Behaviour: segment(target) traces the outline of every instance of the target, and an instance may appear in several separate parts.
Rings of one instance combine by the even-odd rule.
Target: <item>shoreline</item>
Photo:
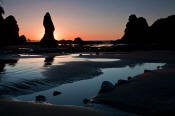
[[[113,91],[101,94],[93,98],[94,102],[98,104],[105,104],[119,109],[127,112],[134,113],[145,116],[150,115],[148,116],[153,116],[157,115],[161,116],[171,113],[175,114],[174,108],[175,104],[175,96],[174,91],[175,87],[174,82],[175,84],[175,73],[174,71],[175,65],[166,65],[163,69],[155,70],[138,75],[134,77],[130,80],[128,80],[129,83],[120,86],[114,89]]]
[[[163,67],[163,69],[151,71],[134,77],[131,81],[131,83],[125,84],[111,92],[99,95],[94,98],[96,102],[109,105],[123,110],[128,112],[142,114],[147,113],[147,115],[149,110],[149,115],[151,115],[162,111],[167,109],[168,108],[161,107],[157,108],[157,103],[158,103],[169,108],[170,107],[166,105],[168,99],[162,101],[163,98],[159,99],[159,96],[156,96],[154,92],[156,91],[158,94],[163,93],[167,93],[168,90],[169,92],[169,86],[173,87],[168,94],[172,95],[172,91],[175,87],[171,82],[175,82],[175,79],[171,80],[174,76],[175,78],[175,73],[173,69],[175,68],[175,52],[167,51],[159,52],[161,51],[152,51],[150,52],[130,52],[126,54],[120,54],[116,53],[110,54],[95,55],[91,56],[91,55],[76,56],[74,57],[85,58],[109,58],[122,59],[122,60],[117,62],[117,63],[114,62],[101,64],[100,62],[92,63],[92,64],[88,62],[81,63],[81,61],[70,62],[65,65],[61,70],[60,68],[60,72],[62,72],[62,69],[66,69],[71,66],[72,66],[74,70],[77,66],[77,62],[79,64],[78,66],[82,71],[84,75],[84,73],[88,66],[90,70],[91,66],[92,67],[96,68],[96,71],[98,68],[115,67],[120,67],[131,64],[135,63],[144,62],[161,62],[167,63],[167,65]],[[14,107],[19,105],[26,106],[25,102],[21,101],[19,104],[19,102],[9,101],[1,101],[0,99],[0,104],[3,104],[0,106],[2,106],[13,103]],[[156,103],[153,103],[154,107],[151,107],[149,100],[151,101],[152,99],[156,99]],[[156,84],[156,82],[161,82],[161,85],[167,85],[164,89],[164,87],[161,86],[157,88]],[[51,74],[53,70],[49,70],[48,75],[52,75],[53,78],[55,74]],[[75,74],[79,76],[83,76],[82,75],[75,71],[72,73]],[[57,70],[58,70],[59,67],[55,66],[51,68]],[[157,90],[162,87],[164,91],[157,91]],[[172,75],[170,77],[165,79],[164,77],[168,75]],[[42,106],[37,106],[36,109],[41,110],[40,107]],[[85,64],[87,67],[83,69],[80,67],[84,66]],[[76,108],[74,109],[82,109],[79,107],[75,106]],[[175,106],[175,102],[173,101],[172,107],[173,106]],[[155,111],[150,111],[151,108],[155,109]],[[95,71],[92,75],[97,75]],[[153,91],[153,94],[148,92]],[[168,84],[164,84],[166,83],[164,82],[165,80]],[[172,98],[172,100],[175,100],[175,98]],[[164,81],[161,81],[162,78]],[[155,88],[156,88],[154,91],[154,89],[151,88]],[[139,98],[143,98],[144,99],[139,99]],[[62,107],[61,105],[59,108]],[[89,75],[89,73],[86,74]],[[77,113],[76,110],[75,113]],[[153,97],[151,96],[154,95]],[[5,116],[8,114],[4,115]]]
[[[116,58],[129,61],[146,62],[154,62],[165,63],[167,64],[161,68],[163,69],[159,69],[144,73],[136,76],[131,79],[128,84],[126,84],[122,85],[111,92],[104,93],[97,96],[93,98],[94,102],[98,104],[103,104],[108,105],[113,107],[127,112],[139,114],[147,116],[148,115],[152,116],[159,115],[165,115],[169,113],[171,113],[175,114],[174,110],[173,109],[175,105],[175,94],[173,94],[173,90],[175,89],[174,82],[175,84],[175,74],[174,70],[175,66],[175,52],[171,51],[152,51],[144,52],[136,51],[134,52],[130,52],[126,54],[112,54],[112,57],[111,56],[111,54],[108,54],[96,56],[84,55],[86,56],[80,56],[83,58]]]
[[[66,116],[110,116],[106,114],[95,110],[91,108],[87,108],[78,106],[59,106],[50,104],[36,103],[30,102],[18,101],[4,100],[0,100],[0,112],[1,116],[11,116],[16,114],[18,116],[41,116],[39,115],[46,116],[59,116],[57,115]]]

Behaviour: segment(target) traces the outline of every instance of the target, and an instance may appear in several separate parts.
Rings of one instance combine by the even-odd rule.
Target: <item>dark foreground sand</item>
[[[106,54],[98,56],[82,56],[80,57],[93,58],[116,58],[123,59],[119,62],[103,63],[104,64],[99,63],[79,62],[74,62],[66,64],[60,67],[52,67],[52,70],[47,70],[49,71],[44,72],[44,75],[48,75],[54,78],[59,74],[70,76],[71,78],[69,81],[82,80],[80,79],[73,79],[68,72],[71,72],[77,76],[82,77],[85,73],[85,77],[91,74],[91,76],[95,76],[100,73],[98,69],[102,68],[113,67],[120,67],[125,66],[130,64],[134,64],[146,62],[154,62],[167,63],[168,65],[163,69],[145,73],[137,76],[134,79],[130,80],[130,83],[123,85],[111,92],[110,92],[96,96],[94,99],[96,102],[111,105],[121,109],[125,111],[137,113],[142,115],[151,116],[149,115],[167,116],[171,113],[175,114],[174,108],[175,106],[175,91],[174,93],[175,87],[175,52],[167,51],[162,52],[160,51],[153,51],[151,52],[134,52],[126,54]],[[13,115],[18,116],[33,116],[37,115],[48,116],[54,116],[58,115],[65,116],[107,116],[94,110],[81,107],[69,106],[56,106],[50,105],[36,104],[24,102],[0,101],[0,116],[9,116]],[[70,71],[64,73],[64,70],[71,66],[72,67]],[[94,70],[86,73],[87,69],[92,69]],[[79,68],[78,72],[76,68]],[[89,76],[85,78],[90,78]]]
[[[128,84],[122,85],[114,90],[114,91],[99,95],[94,98],[94,100],[98,103],[102,103],[114,106],[115,107],[120,108],[125,111],[136,113],[144,115],[165,115],[168,113],[173,113],[175,116],[175,110],[174,112],[175,104],[175,91],[174,93],[175,87],[175,73],[174,68],[166,68],[166,69],[150,72],[137,76],[132,80],[130,80]]]
[[[154,51],[154,55],[150,55],[151,53],[140,56],[137,54],[138,58],[144,60],[151,60],[151,58],[156,61],[162,61],[168,64],[162,69],[156,70],[151,72],[147,72],[143,74],[139,75],[135,77],[131,80],[129,80],[129,83],[122,85],[118,87],[114,90],[113,91],[98,95],[94,98],[95,102],[98,103],[107,104],[121,109],[125,111],[131,112],[147,116],[171,116],[175,115],[175,109],[174,111],[175,105],[175,67],[174,62],[175,58],[173,52],[168,52],[168,54],[164,52],[163,51],[162,56],[159,52],[157,55]],[[128,56],[128,58],[134,58],[134,56]],[[127,55],[121,57],[126,58]]]
[[[47,104],[43,104],[28,102],[14,101],[0,100],[0,116],[109,116],[107,115],[89,108],[87,108],[76,106],[58,106]]]

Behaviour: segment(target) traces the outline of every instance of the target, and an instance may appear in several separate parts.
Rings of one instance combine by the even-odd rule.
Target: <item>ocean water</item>
[[[114,84],[121,79],[126,79],[130,76],[132,77],[143,73],[145,69],[153,70],[157,68],[157,66],[163,66],[166,64],[164,63],[140,62],[138,63],[134,61],[129,61],[129,64],[126,63],[122,64],[120,59],[107,59],[101,58],[93,59],[75,57],[79,54],[72,54],[74,55],[56,56],[47,56],[44,58],[40,57],[36,58],[35,57],[15,59],[5,60],[0,60],[0,96],[10,96],[20,100],[29,101],[35,101],[35,96],[42,95],[46,97],[46,102],[57,105],[76,105],[81,106],[90,107],[112,114],[110,115],[127,116],[134,116],[134,114],[130,114],[110,107],[105,105],[93,104],[83,104],[83,100],[86,98],[91,98],[97,95],[100,89],[101,85],[103,81],[109,81]],[[61,67],[67,63],[74,62],[78,61],[83,62],[87,62],[90,64],[94,64],[102,73],[98,75],[90,76],[89,78],[85,78],[82,76],[77,80],[72,81],[68,81],[57,79],[52,80],[45,76],[42,72],[47,72],[48,70],[52,70],[52,67]],[[58,91],[63,93],[57,96],[53,96],[53,91]],[[98,65],[100,64],[105,64],[105,66]],[[24,54],[20,56],[25,56]]]

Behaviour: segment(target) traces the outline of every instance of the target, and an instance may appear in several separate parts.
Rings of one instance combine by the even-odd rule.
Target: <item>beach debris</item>
[[[118,81],[115,85],[115,87],[118,87],[125,84],[129,83],[128,80],[123,80],[122,79],[118,80]]]
[[[96,55],[99,56],[101,54],[98,52],[96,52]]]
[[[79,54],[79,56],[83,56],[83,54]]]
[[[35,101],[38,102],[42,102],[46,101],[46,97],[42,95],[38,95],[37,97],[36,95]]]
[[[144,70],[144,73],[152,72],[152,70]]]
[[[99,92],[99,94],[109,92],[115,89],[115,87],[112,83],[108,81],[104,81],[102,84],[101,88]]]
[[[16,88],[23,89],[28,89],[31,88],[27,85],[20,83],[21,84],[13,83]]]
[[[85,98],[83,101],[84,104],[87,104],[91,101],[89,99]]]
[[[158,71],[161,67],[159,66],[157,66]]]
[[[62,94],[62,93],[58,91],[54,91],[53,94],[53,96],[56,96]]]
[[[133,77],[128,77],[128,80],[131,80],[132,78]]]
[[[87,107],[93,107],[93,104],[88,104]]]

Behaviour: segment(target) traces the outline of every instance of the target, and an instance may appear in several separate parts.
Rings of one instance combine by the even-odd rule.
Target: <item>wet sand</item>
[[[42,74],[56,79],[65,75],[70,77],[67,81],[74,81],[79,80],[83,78],[91,78],[96,75],[100,74],[99,68],[124,67],[122,66],[131,65],[146,62],[158,62],[162,63],[163,62],[169,64],[163,69],[143,74],[135,77],[134,79],[130,80],[131,82],[118,88],[111,92],[97,96],[95,99],[96,102],[111,105],[121,109],[125,111],[138,113],[139,114],[153,114],[159,112],[172,112],[175,105],[174,91],[175,89],[174,82],[175,84],[175,76],[174,65],[169,65],[175,63],[175,53],[170,51],[166,51],[162,52],[158,51],[153,51],[151,52],[133,52],[125,54],[118,54],[114,53],[98,55],[84,55],[79,57],[84,58],[82,57],[89,58],[112,58],[121,59],[121,61],[113,62],[104,62],[106,63],[98,62],[94,63],[84,62],[79,61],[67,63],[61,66],[56,66],[52,67]],[[0,105],[7,109],[11,108],[14,113],[19,113],[19,116],[24,112],[19,111],[21,107],[25,106],[24,111],[29,112],[30,115],[34,115],[35,111],[40,111],[37,113],[45,114],[49,115],[49,113],[54,112],[53,115],[57,114],[62,113],[62,116],[67,115],[68,111],[70,111],[70,114],[74,115],[80,114],[86,116],[83,114],[89,115],[93,114],[94,116],[100,114],[94,112],[90,112],[85,107],[85,111],[83,107],[77,107],[59,106],[59,107],[67,110],[57,111],[58,106],[47,106],[39,104],[40,105],[34,104],[26,104],[26,102],[18,102],[0,101]],[[1,114],[5,113],[4,116],[8,115],[7,110],[1,109]],[[76,75],[79,79],[74,79]],[[67,67],[71,67],[70,70],[65,70],[69,68]],[[46,110],[40,110],[46,107]],[[71,76],[71,75],[75,75],[75,76]]]
[[[104,53],[100,55],[93,55],[85,54],[81,56],[73,56],[77,58],[102,59],[108,58],[109,59],[116,59],[116,61],[110,61],[110,62],[103,60],[105,61],[83,61],[85,60],[79,61],[73,61],[64,63],[61,65],[52,66],[48,69],[42,72],[45,77],[47,77],[48,80],[53,80],[54,79],[61,82],[62,78],[65,82],[68,81],[73,82],[79,80],[89,79],[99,75],[102,74],[101,69],[106,68],[118,68],[127,66],[131,66],[131,67],[139,64],[148,63],[168,63],[175,62],[174,57],[175,59],[175,53],[170,51],[161,52],[157,51],[149,52],[140,52],[120,53]]]
[[[116,53],[97,55],[88,55],[78,56],[81,58],[112,58],[121,59],[120,61],[114,62],[72,62],[68,63],[63,66],[59,66],[53,67],[47,71],[48,77],[56,77],[56,75],[62,75],[62,71],[63,73],[65,69],[70,76],[75,74],[75,77],[80,77],[89,78],[90,75],[96,76],[101,68],[124,67],[122,66],[141,64],[144,62],[148,62],[167,63],[167,64],[163,69],[157,70],[139,75],[135,77],[131,80],[129,84],[123,85],[111,92],[99,95],[93,100],[98,103],[107,104],[121,109],[130,112],[145,115],[149,114],[150,115],[158,113],[162,113],[173,112],[173,108],[175,105],[175,94],[173,93],[175,89],[175,70],[174,72],[175,64],[175,53],[171,51],[153,51],[149,52],[132,52],[124,54],[114,54]],[[66,69],[70,68],[72,70],[66,70]],[[92,71],[88,69],[94,69]]]
[[[155,62],[175,62],[175,52],[173,51],[134,51],[132,52],[119,52],[103,53],[100,55],[88,55],[86,54],[82,56],[80,56],[78,57],[85,58],[115,58],[125,60],[132,60],[140,62],[140,61]]]
[[[158,52],[156,55],[155,51],[151,56],[151,53],[147,54],[143,54],[141,53],[130,56],[127,57],[128,59],[132,58],[135,59],[139,58],[139,60],[145,60],[149,61],[152,59],[159,62],[159,61],[167,63],[167,65],[162,69],[144,73],[135,77],[131,80],[129,80],[129,83],[122,85],[118,87],[114,90],[112,92],[108,92],[103,94],[97,95],[94,99],[95,103],[107,104],[109,105],[120,109],[126,111],[143,115],[148,116],[164,116],[168,114],[175,115],[174,106],[175,108],[175,92],[174,94],[175,86],[175,73],[174,68],[175,70],[175,65],[174,60],[175,62],[174,52]],[[120,57],[126,58],[127,55],[124,55]],[[136,58],[134,57],[137,56]]]
[[[0,115],[3,116],[108,116],[108,115],[94,110],[89,108],[82,107],[76,106],[59,106],[48,104],[44,104],[28,102],[17,101],[1,100],[0,101]]]

